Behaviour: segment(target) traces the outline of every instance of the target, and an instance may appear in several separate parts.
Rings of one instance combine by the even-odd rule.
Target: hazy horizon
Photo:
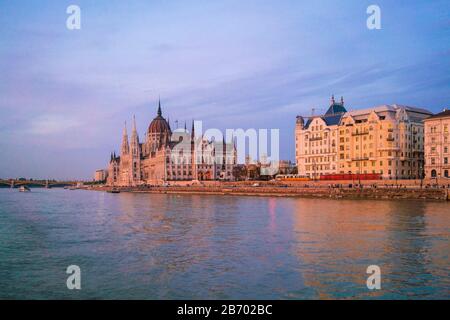
[[[203,128],[280,128],[280,159],[294,160],[295,148],[294,137],[295,115],[309,115],[313,107],[319,114],[328,108],[331,93],[339,100],[344,95],[346,109],[352,110],[393,103],[424,108],[436,113],[449,106],[450,96],[450,3],[446,1],[411,1],[402,3],[389,1],[324,1],[316,2],[290,1],[146,1],[84,1],[0,1],[0,130],[2,157],[0,165],[0,178],[92,179],[93,171],[107,167],[111,151],[119,152],[124,120],[130,124],[135,114],[140,138],[156,114],[158,97],[161,96],[163,116],[174,126],[177,119],[181,128],[186,120],[189,127],[192,119],[203,120]],[[66,25],[66,7],[76,3],[81,9],[81,30],[67,30]],[[380,5],[382,30],[368,30],[366,8],[372,4]]]

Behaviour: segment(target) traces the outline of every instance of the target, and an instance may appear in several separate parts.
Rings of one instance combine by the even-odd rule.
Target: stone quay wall
[[[442,201],[449,200],[449,189],[441,187],[409,187],[405,186],[401,187],[397,186],[368,186],[346,187],[314,186],[270,185],[261,185],[257,186],[249,185],[230,185],[201,185],[179,186],[152,186],[130,187],[118,188],[122,192],[154,193],[159,194],[203,194],[253,196],[292,197],[324,198],[339,199],[395,199],[438,200]],[[101,191],[112,191],[111,187],[94,187],[93,189]]]

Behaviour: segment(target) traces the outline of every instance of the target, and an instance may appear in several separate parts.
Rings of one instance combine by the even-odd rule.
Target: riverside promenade
[[[407,180],[408,183],[404,183],[380,180],[378,181],[365,181],[360,184],[350,181],[336,181],[332,183],[328,181],[296,183],[270,182],[257,181],[247,182],[209,182],[193,184],[186,183],[182,184],[178,183],[177,184],[131,187],[114,188],[124,192],[167,194],[193,194],[243,196],[299,197],[315,198],[348,199],[392,199],[419,200],[433,200],[450,201],[449,189],[449,185],[434,185],[423,182],[422,185],[412,182],[413,180]],[[107,186],[90,187],[90,189],[101,191],[111,191],[113,188]]]

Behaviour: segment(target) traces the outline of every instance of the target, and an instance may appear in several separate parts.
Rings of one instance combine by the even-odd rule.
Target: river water
[[[34,189],[29,193],[21,193],[16,189],[0,189],[0,299],[266,299],[390,299],[421,299],[450,298],[450,202],[336,200],[199,195],[117,194],[78,190],[49,189]],[[381,270],[381,290],[369,290],[366,285],[368,265],[378,265]],[[66,269],[71,264],[81,268],[81,290],[68,290]]]

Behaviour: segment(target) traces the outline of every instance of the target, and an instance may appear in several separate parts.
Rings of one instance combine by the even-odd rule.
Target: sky
[[[17,178],[92,179],[94,170],[107,167],[111,151],[119,151],[124,123],[135,115],[139,134],[143,137],[148,125],[155,116],[159,95],[164,117],[169,117],[172,126],[190,124],[193,119],[202,120],[204,128],[280,129],[280,158],[295,160],[294,128],[296,115],[310,115],[313,107],[319,114],[327,109],[332,93],[338,99],[344,95],[346,109],[353,110],[394,103],[426,108],[435,113],[450,105],[450,4],[449,0],[421,1],[342,0],[306,1],[224,0],[86,1],[0,0],[0,178]],[[81,8],[81,30],[70,30],[66,28],[67,7],[74,4]],[[369,30],[366,25],[368,5],[377,4],[381,10],[381,30]]]

